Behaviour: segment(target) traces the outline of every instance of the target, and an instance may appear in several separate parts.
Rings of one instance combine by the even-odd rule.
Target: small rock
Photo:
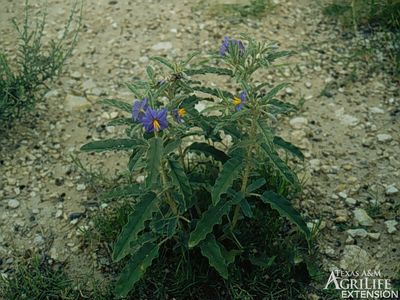
[[[356,208],[354,211],[354,217],[357,222],[362,226],[372,226],[374,222],[374,220],[369,216],[365,210],[360,208]]]
[[[87,101],[85,97],[70,95],[70,94],[66,96],[65,101],[65,105],[66,109],[71,111],[76,110],[80,110],[88,107],[91,105],[89,101]]]
[[[75,71],[70,74],[71,78],[78,80],[81,78],[81,73],[79,71]]]
[[[295,129],[300,129],[308,124],[308,120],[306,118],[302,117],[295,117],[289,121],[290,125]]]
[[[86,185],[84,184],[79,184],[76,186],[76,190],[79,191],[84,191],[86,189]]]
[[[392,140],[392,136],[389,134],[378,134],[377,137],[378,141],[381,142],[388,142]]]
[[[346,245],[343,252],[342,258],[340,261],[340,268],[344,270],[351,271],[375,268],[374,267],[376,263],[373,259],[370,254],[358,246],[356,245]]]
[[[370,112],[376,114],[384,114],[385,111],[383,109],[376,107],[373,107],[369,108]]]
[[[57,210],[55,216],[57,218],[61,218],[63,214],[63,211],[61,210]]]
[[[311,169],[317,171],[319,171],[320,170],[321,162],[319,159],[312,159],[309,161]]]
[[[169,42],[160,42],[152,46],[152,49],[157,51],[162,50],[168,50],[172,48],[172,44]]]
[[[397,228],[396,227],[398,223],[396,220],[387,220],[389,221],[385,221],[385,224],[387,228],[388,233],[391,234],[397,231]]]
[[[354,206],[357,202],[355,199],[351,198],[346,198],[345,201],[349,206]]]
[[[35,237],[33,242],[35,246],[40,246],[44,244],[45,242],[44,238],[40,235],[36,235],[36,237]]]
[[[84,212],[73,212],[68,215],[68,219],[71,221],[77,219],[78,219],[84,215]]]
[[[311,88],[312,87],[312,83],[310,82],[306,82],[305,85],[307,88]]]
[[[10,199],[8,202],[8,207],[12,209],[15,209],[19,207],[20,205],[19,201],[15,199]]]
[[[347,194],[344,192],[339,192],[338,195],[340,198],[345,199],[347,198]]]
[[[387,196],[397,194],[399,190],[393,185],[387,187],[385,192]]]
[[[379,240],[381,234],[379,233],[368,233],[369,238],[371,238],[373,240]]]
[[[295,94],[294,93],[293,89],[289,87],[285,89],[286,94],[291,95]]]
[[[346,231],[348,232],[347,233],[352,237],[360,237],[364,238],[368,236],[368,232],[364,229],[350,229]]]
[[[149,62],[149,58],[147,56],[143,56],[139,58],[139,62],[145,64],[147,64]]]

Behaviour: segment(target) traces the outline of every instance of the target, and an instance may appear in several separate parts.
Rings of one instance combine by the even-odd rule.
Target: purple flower
[[[235,106],[237,111],[241,111],[245,102],[246,102],[246,98],[247,94],[246,91],[242,91],[239,95],[239,97],[234,96],[233,103]]]
[[[167,109],[165,108],[159,111],[153,110],[152,108],[148,107],[144,115],[141,119],[140,121],[143,125],[145,129],[147,132],[151,132],[163,130],[167,128],[168,127],[167,114]]]
[[[181,123],[183,122],[183,118],[186,114],[186,112],[185,108],[177,108],[179,109],[174,109],[172,112],[173,118],[174,118],[176,122]]]
[[[140,122],[144,115],[148,107],[148,100],[145,96],[140,102],[139,100],[134,102],[132,108],[132,119],[137,122]]]
[[[229,53],[230,47],[235,46],[237,46],[239,49],[239,54],[242,55],[244,54],[245,48],[241,40],[229,39],[228,37],[224,37],[224,39],[221,45],[220,50],[220,55],[225,57],[226,53]]]

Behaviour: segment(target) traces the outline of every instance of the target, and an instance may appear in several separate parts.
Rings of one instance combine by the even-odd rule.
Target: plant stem
[[[174,215],[177,215],[177,211],[178,212],[176,204],[172,199],[169,192],[166,192],[166,201],[170,207]],[[167,178],[164,167],[163,161],[161,160],[160,168],[160,172],[162,184],[162,187],[165,188],[167,183]],[[158,137],[158,133],[155,129],[154,134],[157,139]]]

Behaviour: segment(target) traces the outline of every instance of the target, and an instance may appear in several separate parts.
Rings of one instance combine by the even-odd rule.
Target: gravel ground
[[[53,260],[66,261],[72,272],[80,272],[98,263],[86,257],[94,254],[82,248],[80,241],[81,229],[88,225],[87,215],[93,210],[100,209],[94,195],[81,173],[73,164],[70,155],[79,155],[83,162],[110,175],[123,171],[128,156],[117,154],[79,154],[79,147],[89,140],[124,135],[120,128],[104,126],[109,120],[117,117],[122,113],[94,104],[104,96],[124,99],[129,103],[133,99],[123,83],[142,77],[150,55],[165,55],[172,58],[185,56],[189,51],[217,49],[224,35],[235,36],[243,32],[257,39],[276,41],[284,49],[293,49],[299,51],[289,65],[269,71],[259,81],[267,80],[274,84],[285,81],[293,83],[282,95],[285,99],[294,103],[302,97],[305,101],[301,111],[291,118],[282,120],[281,129],[282,135],[303,149],[307,158],[301,176],[307,179],[303,195],[297,204],[310,223],[321,221],[321,234],[318,241],[326,270],[336,267],[349,270],[362,266],[368,269],[380,269],[385,276],[394,278],[399,268],[400,255],[399,212],[400,183],[399,130],[400,112],[399,85],[384,72],[366,73],[365,66],[350,62],[351,53],[348,47],[364,37],[343,36],[339,27],[324,18],[319,4],[310,0],[275,0],[276,8],[262,18],[245,19],[242,23],[236,18],[211,14],[214,1],[173,0],[167,1],[130,1],[126,0],[106,1],[85,0],[83,27],[77,46],[64,74],[45,96],[46,101],[38,105],[34,117],[15,126],[3,139],[0,148],[0,272],[5,273],[21,255],[29,249],[45,250]],[[15,47],[15,32],[10,25],[11,18],[22,16],[22,2],[0,0],[0,37],[2,48],[11,53]],[[68,1],[48,0],[48,36],[57,37],[69,12]],[[349,82],[355,67],[360,76],[356,82]],[[34,12],[41,6],[32,1]]]

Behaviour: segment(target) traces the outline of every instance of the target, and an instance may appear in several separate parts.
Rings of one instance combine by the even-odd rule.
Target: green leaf
[[[264,252],[262,255],[255,257],[257,256],[250,256],[249,259],[252,264],[263,268],[268,268],[272,266],[275,260],[276,256],[268,257],[267,257]]]
[[[172,70],[174,70],[174,66],[171,62],[164,58],[159,56],[154,56],[156,57],[152,57],[149,59],[156,61],[157,61],[166,66]]]
[[[101,199],[105,200],[109,200],[114,199],[114,200],[119,199],[134,197],[141,195],[143,191],[140,189],[140,185],[136,184],[129,184],[131,185],[121,186],[117,187],[110,190],[101,194]]]
[[[248,186],[246,190],[247,193],[251,193],[251,192],[255,191],[263,186],[266,182],[267,181],[263,178],[259,178],[254,181],[251,182]]]
[[[253,218],[254,216],[250,205],[246,199],[242,199],[241,203],[240,201],[240,206],[242,211],[245,216],[249,218]]]
[[[216,88],[212,88],[201,86],[197,86],[193,87],[194,90],[209,94],[214,96],[220,98],[220,95],[222,95],[227,98],[232,99],[234,97],[230,92],[226,91]]]
[[[120,298],[125,298],[132,289],[137,281],[142,277],[146,270],[152,263],[152,262],[159,254],[159,248],[158,244],[154,243],[146,243],[132,256],[128,263],[124,268],[121,273],[116,283],[115,292],[116,296]]]
[[[243,164],[243,159],[240,157],[233,157],[227,161],[223,166],[221,171],[215,183],[211,194],[212,196],[212,201],[215,206],[218,203],[221,195],[227,192],[227,191],[232,185],[235,179],[237,179],[242,168]]]
[[[293,185],[297,185],[298,184],[298,180],[296,175],[292,172],[286,164],[279,156],[275,150],[272,147],[265,143],[261,143],[261,148],[262,148],[277,172],[281,175],[284,180]]]
[[[182,141],[182,140],[178,138],[177,140],[174,140],[166,144],[164,148],[164,154],[168,154],[172,152],[181,145]]]
[[[185,71],[185,75],[186,74],[190,76],[192,75],[209,74],[214,74],[230,76],[232,77],[233,76],[233,72],[231,70],[224,68],[220,68],[208,66],[205,66],[198,69],[192,69]]]
[[[259,118],[256,122],[257,125],[261,134],[262,134],[262,138],[263,138],[265,143],[269,144],[272,142],[273,138],[272,132],[271,131],[268,125],[264,120],[260,119]]]
[[[262,97],[262,100],[264,100],[268,101],[272,99],[274,97],[283,89],[288,86],[288,83],[283,83],[281,84],[280,84],[271,89],[266,95]]]
[[[288,142],[282,138],[277,136],[275,136],[273,140],[273,143],[278,146],[288,151],[302,160],[304,160],[304,156],[301,150],[297,147],[289,142]]]
[[[168,161],[170,169],[170,173],[169,173],[173,183],[178,189],[182,195],[184,195],[185,200],[186,204],[190,202],[190,198],[192,194],[190,184],[183,167],[179,161],[171,159],[168,160]]]
[[[292,51],[279,51],[272,53],[268,54],[265,58],[269,63],[271,63],[277,59],[282,58],[280,57],[285,57],[293,55],[296,52]]]
[[[213,230],[214,225],[222,223],[222,217],[229,213],[232,204],[231,201],[219,201],[216,206],[212,205],[211,204],[208,210],[203,213],[201,218],[196,225],[196,228],[191,232],[189,240],[189,247],[192,248],[199,244],[202,240],[206,238],[207,234]]]
[[[117,151],[126,150],[130,150],[138,146],[144,145],[144,142],[140,140],[126,139],[107,139],[109,140],[95,141],[86,144],[82,146],[80,150],[82,151],[91,152],[97,152],[110,151],[112,150]]]
[[[212,156],[215,160],[220,161],[223,163],[227,161],[230,157],[224,153],[226,152],[221,151],[210,145],[206,143],[203,143],[195,142],[185,149],[185,153],[187,151],[200,152],[206,155],[207,156]]]
[[[160,174],[160,170],[161,160],[163,153],[163,143],[162,139],[158,137],[155,137],[150,140],[150,145],[147,154],[147,170],[148,174],[147,181],[148,186],[155,185],[157,182]]]
[[[282,216],[286,218],[300,229],[305,235],[308,240],[311,234],[305,222],[300,214],[296,211],[288,200],[272,191],[268,191],[261,194],[261,198],[264,203],[269,203],[273,209],[276,209],[280,214]]]
[[[221,249],[215,238],[213,234],[209,234],[205,240],[200,244],[201,252],[203,256],[207,257],[209,262],[210,266],[214,267],[218,272],[224,279],[228,279],[228,270],[226,261],[222,254]]]
[[[154,81],[155,75],[153,68],[151,66],[147,66],[146,68],[146,72],[150,80]]]
[[[141,147],[136,150],[134,150],[134,151],[130,157],[128,165],[128,169],[131,173],[132,172],[140,165],[141,159],[145,151],[145,147]]]
[[[135,241],[137,238],[138,233],[144,229],[145,225],[144,226],[145,221],[151,219],[152,215],[157,209],[157,204],[158,200],[155,193],[149,192],[140,198],[139,202],[135,206],[134,211],[130,215],[128,219],[128,223],[124,226],[114,246],[114,249],[112,257],[115,262],[118,262],[128,254],[131,247],[131,243]]]
[[[178,222],[178,218],[175,216],[172,217],[156,219],[151,222],[151,225],[157,233],[158,234],[162,236],[166,236],[167,238],[171,238],[175,233]]]
[[[132,112],[132,105],[127,103],[120,100],[114,99],[102,99],[104,100],[100,100],[99,103],[102,104],[118,108],[127,112],[130,113]]]
[[[271,99],[268,103],[269,108],[268,109],[269,112],[275,115],[278,114],[288,114],[288,113],[297,111],[298,108],[295,105],[288,103],[283,102],[277,99]]]

